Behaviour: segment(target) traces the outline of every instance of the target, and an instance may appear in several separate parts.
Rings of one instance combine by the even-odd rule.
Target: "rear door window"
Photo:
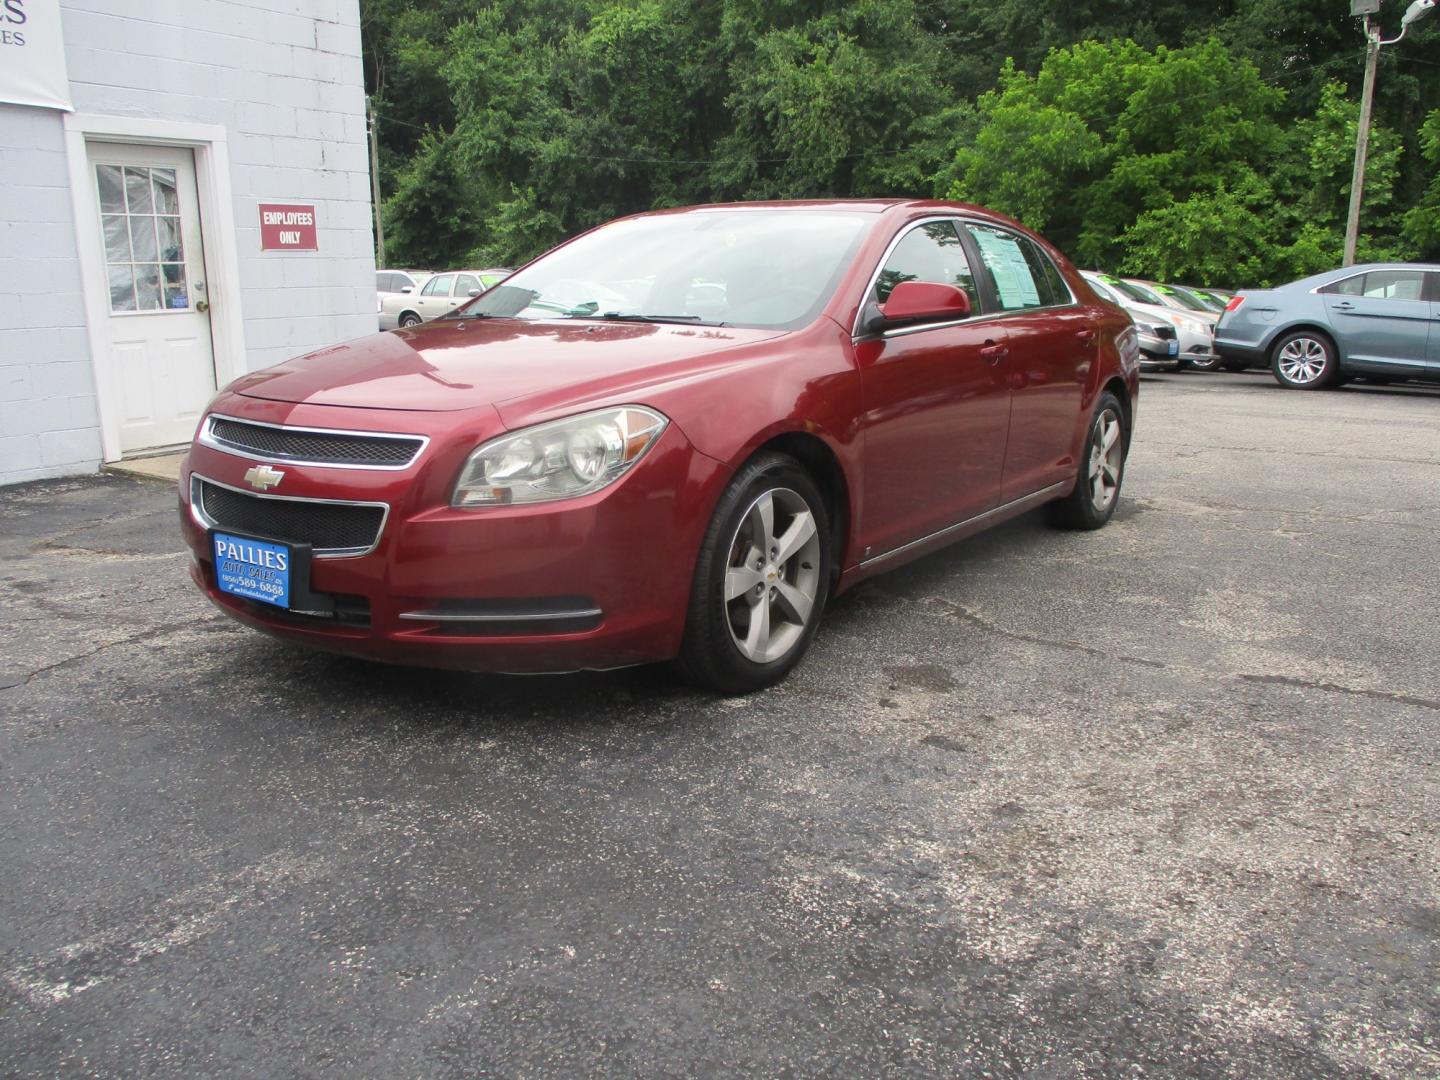
[[[1363,295],[1368,298],[1416,301],[1422,300],[1425,274],[1421,271],[1399,270],[1382,270],[1365,273]]]
[[[985,266],[994,282],[1001,309],[1007,312],[1041,307],[1054,302],[1051,296],[1051,287],[1042,274],[1038,280],[1022,244],[1022,238],[1007,231],[977,224],[967,224]]]
[[[448,296],[454,279],[454,275],[440,275],[429,280],[422,290],[422,295],[429,296]]]

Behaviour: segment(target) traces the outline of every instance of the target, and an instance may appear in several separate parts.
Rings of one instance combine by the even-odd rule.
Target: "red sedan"
[[[563,244],[443,320],[341,344],[238,379],[211,403],[181,473],[180,504],[196,582],[227,614],[288,641],[384,661],[511,673],[606,668],[677,658],[694,679],[725,692],[745,692],[778,682],[807,650],[828,599],[858,581],[1045,503],[1061,526],[1094,530],[1111,518],[1120,491],[1138,391],[1136,335],[1127,316],[1097,297],[1057,250],[1013,221],[976,207],[942,202],[836,201],[698,207],[623,218]]]

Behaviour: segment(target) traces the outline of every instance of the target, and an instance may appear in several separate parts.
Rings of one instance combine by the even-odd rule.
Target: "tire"
[[[1118,503],[1128,449],[1129,433],[1125,427],[1125,413],[1114,393],[1107,391],[1100,395],[1093,414],[1073,489],[1070,494],[1050,504],[1051,521],[1057,527],[1075,530],[1097,530],[1109,522]],[[1103,499],[1096,494],[1097,480],[1104,492]]]
[[[1339,377],[1339,361],[1335,346],[1327,336],[1317,331],[1301,330],[1282,335],[1271,349],[1271,370],[1277,382],[1286,389],[1313,390],[1324,389],[1334,385]]]
[[[1204,358],[1192,359],[1189,362],[1190,368],[1196,371],[1207,372],[1212,372],[1218,370],[1221,366],[1221,362],[1218,356],[1212,356]]]
[[[407,328],[419,325],[424,321],[416,314],[411,312],[407,312],[402,314],[398,322],[399,328]]]
[[[685,633],[678,664],[684,675],[693,682],[725,694],[746,694],[781,682],[804,655],[822,617],[831,582],[832,551],[827,506],[815,482],[795,459],[779,453],[763,453],[748,461],[733,478],[721,498],[702,541],[693,582]],[[790,555],[775,556],[776,543],[790,547]],[[757,550],[754,540],[764,537],[768,551]],[[757,629],[757,614],[765,620]]]

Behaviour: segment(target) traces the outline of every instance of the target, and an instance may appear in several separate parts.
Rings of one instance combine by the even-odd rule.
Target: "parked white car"
[[[410,294],[419,290],[432,275],[429,271],[406,269],[384,269],[376,271],[377,307],[381,329],[392,329],[396,324],[394,314],[389,316],[390,320],[387,325],[385,305],[387,299]]]
[[[1141,294],[1125,282],[1110,275],[1092,271],[1082,271],[1082,276],[1101,296],[1117,304],[1130,314],[1141,335],[1142,365],[1169,366],[1181,371],[1196,365],[1195,360],[1214,356],[1213,329],[1210,324],[1187,313],[1141,299]],[[1157,349],[1147,341],[1147,335],[1162,339],[1163,349]]]
[[[379,312],[380,328],[384,330],[416,325],[439,317],[503,280],[512,272],[508,269],[491,268],[482,270],[445,271],[434,274],[417,290],[386,296],[381,299]]]

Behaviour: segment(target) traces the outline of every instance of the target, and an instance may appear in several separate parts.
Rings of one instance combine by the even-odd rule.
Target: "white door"
[[[190,149],[91,142],[87,145],[91,178],[94,182],[108,289],[108,353],[103,360],[110,368],[107,384],[117,399],[100,403],[116,423],[122,453],[189,442],[201,412],[217,389],[193,156]]]

